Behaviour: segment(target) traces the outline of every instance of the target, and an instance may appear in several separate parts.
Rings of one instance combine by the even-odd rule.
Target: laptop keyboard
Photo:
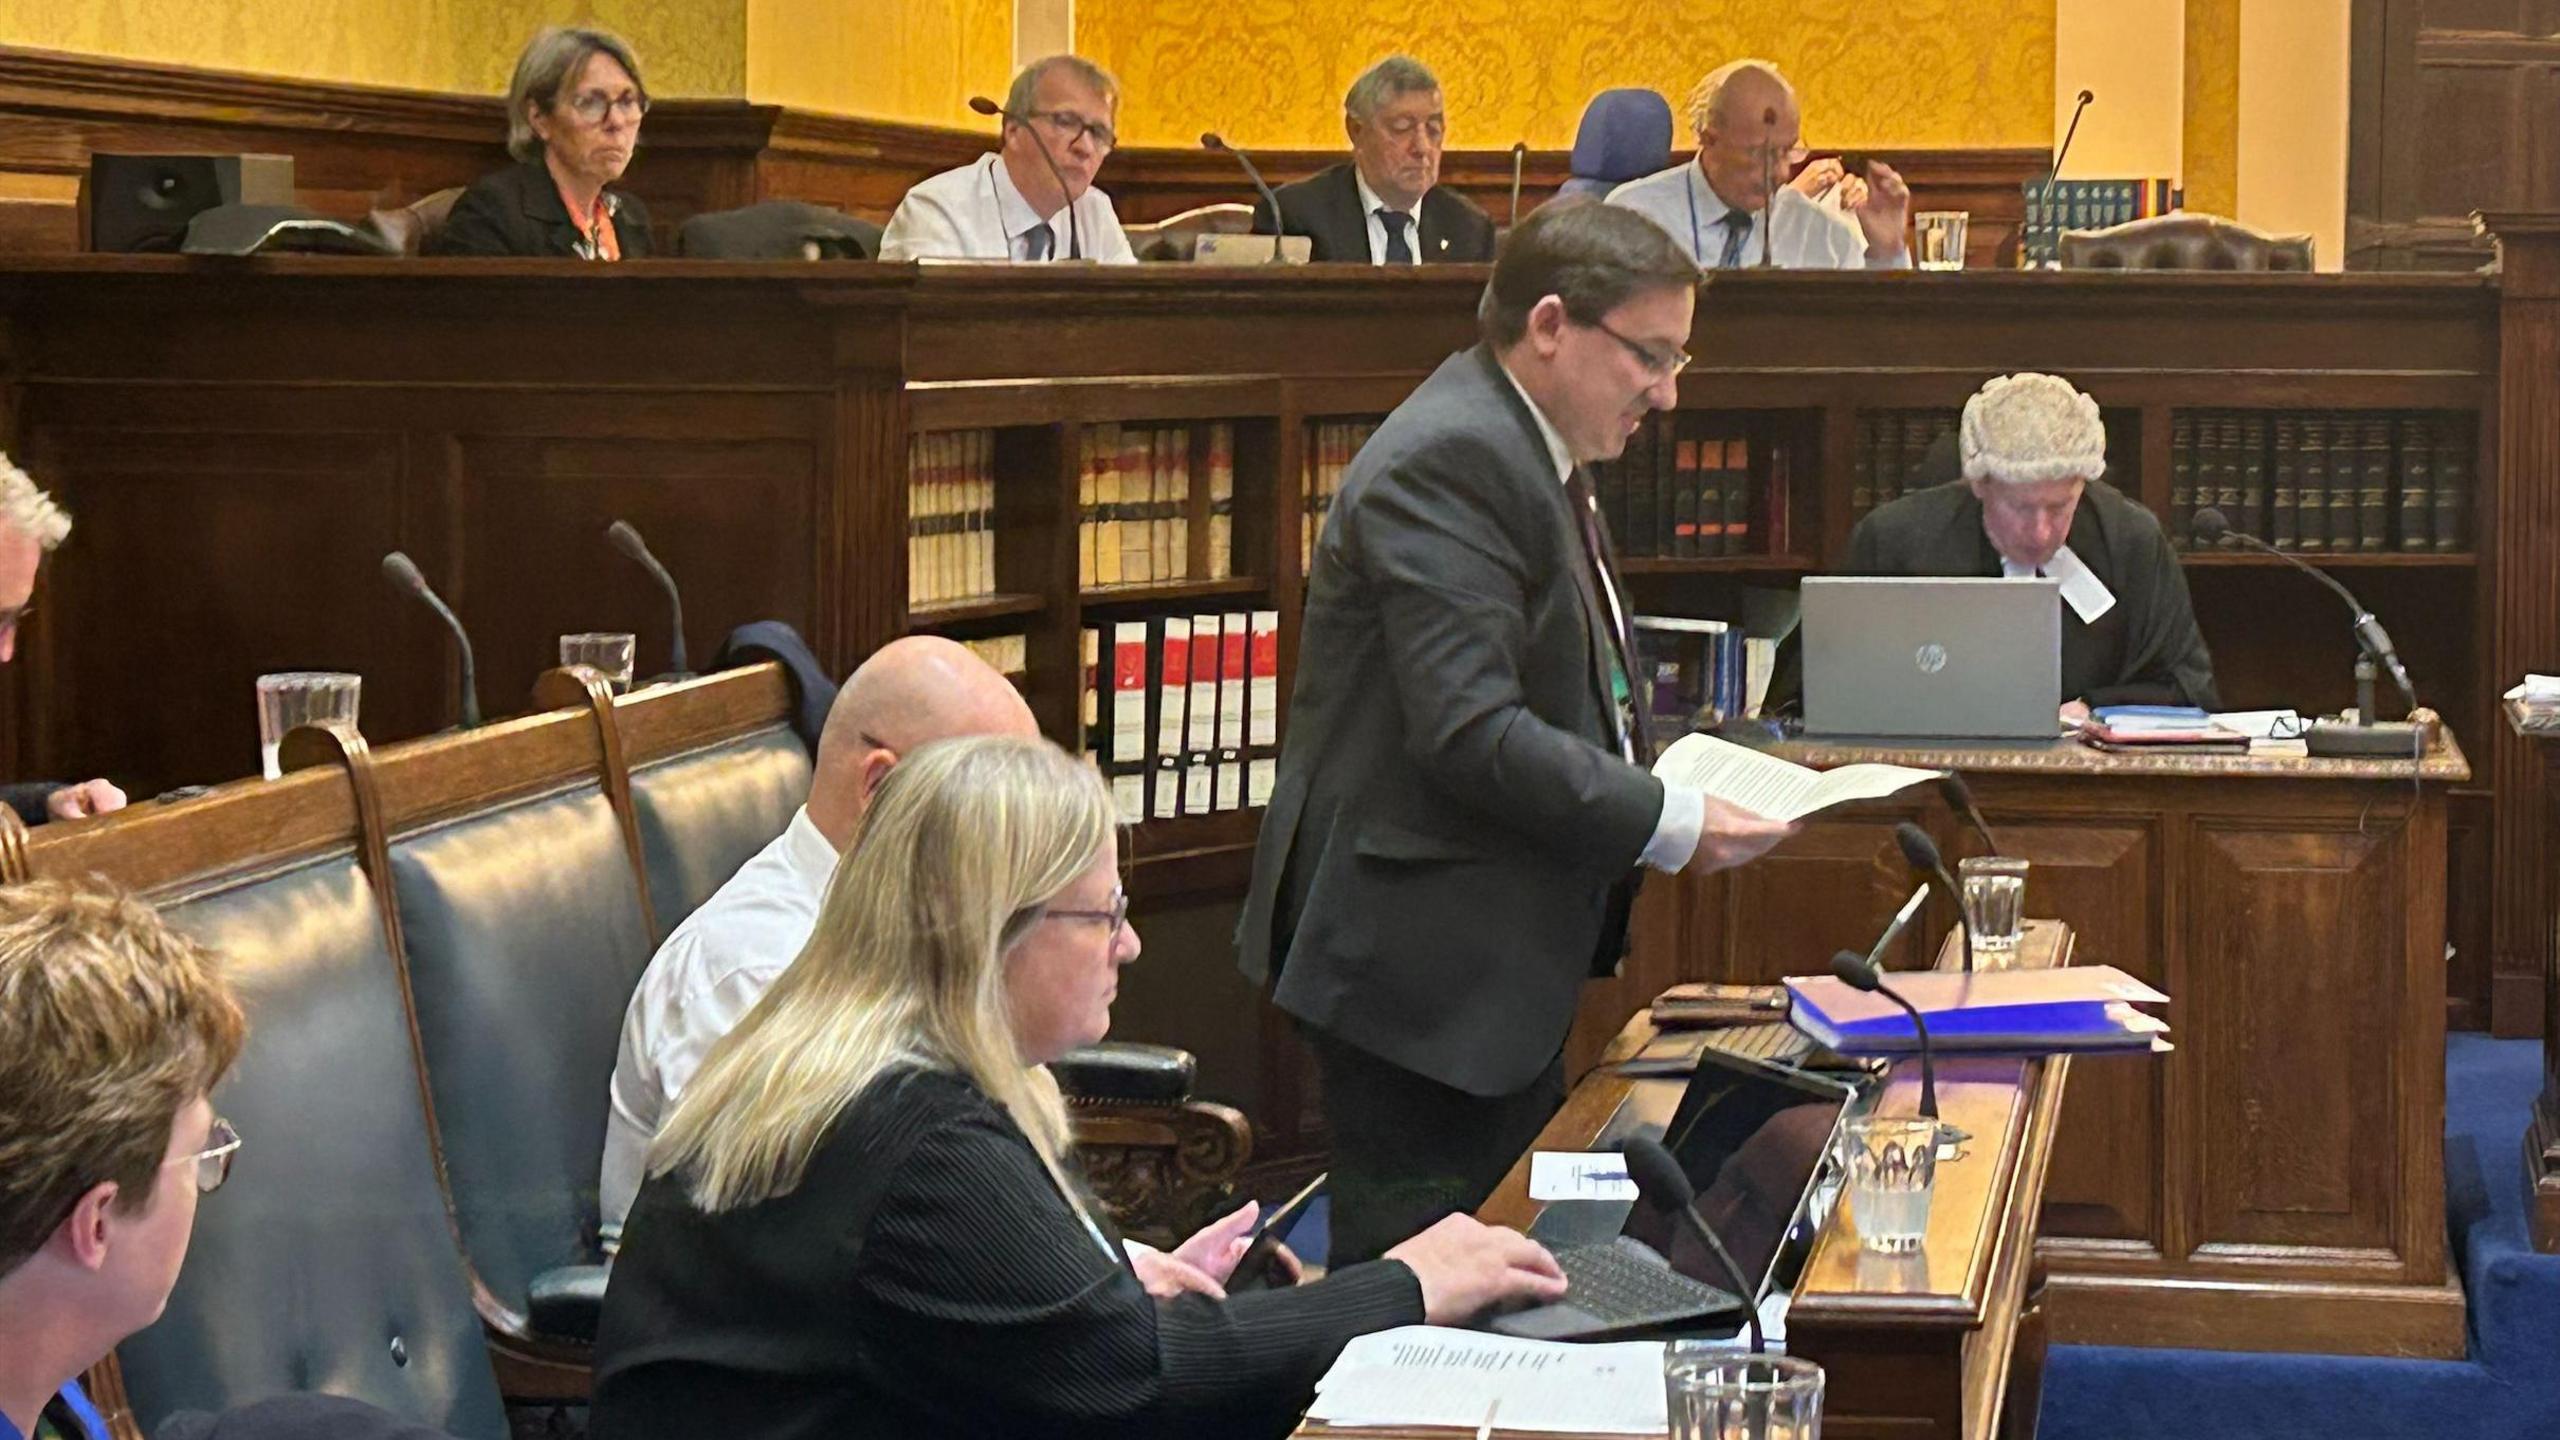
[[[1658,1323],[1738,1310],[1742,1302],[1721,1289],[1698,1282],[1623,1244],[1562,1247],[1554,1253],[1570,1284],[1564,1302],[1613,1327]]]

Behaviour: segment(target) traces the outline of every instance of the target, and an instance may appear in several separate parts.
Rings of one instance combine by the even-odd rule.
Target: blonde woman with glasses
[[[1044,741],[985,736],[924,745],[887,777],[859,839],[835,873],[810,945],[704,1063],[656,1141],[605,1303],[593,1420],[598,1440],[680,1437],[1285,1434],[1341,1346],[1360,1333],[1414,1322],[1459,1323],[1498,1303],[1552,1299],[1564,1288],[1553,1258],[1527,1238],[1453,1215],[1385,1255],[1307,1286],[1221,1298],[1191,1292],[1160,1302],[1143,1291],[1108,1224],[1074,1179],[1063,1103],[1045,1064],[1106,1034],[1119,970],[1140,954],[1118,875],[1112,802],[1096,774]]]
[[[611,261],[648,256],[651,248],[648,213],[637,197],[609,188],[622,179],[636,151],[641,123],[650,106],[638,59],[626,41],[607,31],[583,27],[552,27],[535,36],[519,58],[506,96],[509,153],[517,163],[482,178],[462,194],[423,249],[434,255],[544,257]]]

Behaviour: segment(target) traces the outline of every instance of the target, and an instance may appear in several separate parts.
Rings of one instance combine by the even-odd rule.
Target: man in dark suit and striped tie
[[[1309,237],[1312,261],[1386,265],[1451,262],[1480,263],[1493,259],[1496,236],[1491,219],[1464,197],[1437,186],[1446,126],[1441,88],[1432,73],[1418,61],[1397,54],[1379,62],[1355,81],[1345,98],[1345,121],[1355,158],[1277,190],[1285,234]],[[1266,234],[1273,228],[1268,205],[1257,204],[1254,230]]]
[[[1759,856],[1789,830],[1649,773],[1626,608],[1585,466],[1617,455],[1649,412],[1675,406],[1698,280],[1688,256],[1642,215],[1585,201],[1545,205],[1511,234],[1479,309],[1480,345],[1448,359],[1377,431],[1354,460],[1314,555],[1286,739],[1239,932],[1242,968],[1299,1021],[1316,1054],[1333,1151],[1332,1263],[1368,1258],[1440,1215],[1477,1206],[1562,1102],[1562,1049],[1584,979],[1616,968],[1638,868],[1719,870]]]

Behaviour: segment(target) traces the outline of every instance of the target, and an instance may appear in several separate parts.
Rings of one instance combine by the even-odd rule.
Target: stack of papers
[[[2167,746],[2245,750],[2249,738],[2244,732],[2223,726],[2202,709],[2185,707],[2119,706],[2095,709],[2091,723],[2082,729],[2083,738],[2100,748],[2145,749]]]
[[[2169,1003],[2167,996],[2112,966],[2084,966],[2041,970],[1900,972],[1887,975],[1885,983],[1926,1017],[1934,1047],[1941,1052],[1969,1051],[2015,1053],[2125,1049],[2167,1051],[2168,1024],[2134,1007]],[[1907,1013],[1887,995],[1858,991],[1832,975],[1787,979],[1792,999],[1791,1022],[1842,1055],[1884,1055],[1916,1052],[1918,1037]]]
[[[2521,726],[2528,729],[2545,728],[2560,728],[2560,676],[2529,674],[2503,696]]]
[[[1473,1434],[1488,1424],[1501,1433],[1661,1435],[1668,1427],[1660,1342],[1577,1344],[1530,1340],[1439,1327],[1411,1326],[1366,1335],[1349,1343],[1320,1382],[1307,1418],[1334,1427],[1447,1427]]]

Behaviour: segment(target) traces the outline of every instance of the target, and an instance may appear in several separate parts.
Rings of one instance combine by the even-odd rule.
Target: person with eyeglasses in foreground
[[[541,31],[521,53],[507,92],[508,150],[517,163],[479,179],[462,194],[422,248],[429,255],[555,257],[607,261],[644,257],[651,253],[648,211],[636,196],[609,188],[623,177],[632,159],[649,101],[638,60],[629,45],[611,32],[587,27],[552,27]]]
[[[1393,1248],[1382,1263],[1344,1268],[1310,1284],[1225,1297],[1148,1295],[1074,1169],[1061,1093],[1046,1064],[1106,1035],[1120,970],[1140,955],[1119,873],[1114,806],[1101,776],[1047,741],[991,736],[925,744],[891,771],[830,887],[810,945],[709,1057],[661,1131],[604,1300],[591,1428],[598,1440],[682,1437],[1278,1436],[1288,1431],[1340,1349],[1357,1335],[1402,1324],[1462,1322],[1493,1305],[1559,1296],[1565,1283],[1551,1255],[1524,1236],[1455,1216]]]
[[[1477,311],[1481,344],[1447,359],[1376,431],[1352,462],[1313,557],[1288,726],[1238,934],[1242,969],[1298,1021],[1315,1054],[1332,1147],[1331,1263],[1363,1261],[1434,1217],[1477,1207],[1563,1103],[1562,1049],[1584,979],[1615,973],[1640,868],[1718,870],[1757,858],[1791,829],[1654,777],[1628,611],[1587,465],[1616,457],[1651,412],[1676,406],[1699,276],[1684,252],[1643,216],[1583,199],[1543,205],[1506,238]]]
[[[14,661],[46,558],[67,539],[72,523],[67,513],[25,473],[0,453],[0,665]],[[109,813],[126,807],[126,792],[101,777],[73,784],[46,781],[0,784],[0,799],[30,825]]]
[[[1097,172],[1116,145],[1117,82],[1100,67],[1076,55],[1054,55],[1030,63],[1014,78],[1002,108],[999,149],[968,165],[938,174],[916,185],[901,199],[883,235],[880,256],[883,261],[946,259],[1031,262],[1082,259],[1114,264],[1136,264],[1136,257],[1107,194],[1093,187]]]

